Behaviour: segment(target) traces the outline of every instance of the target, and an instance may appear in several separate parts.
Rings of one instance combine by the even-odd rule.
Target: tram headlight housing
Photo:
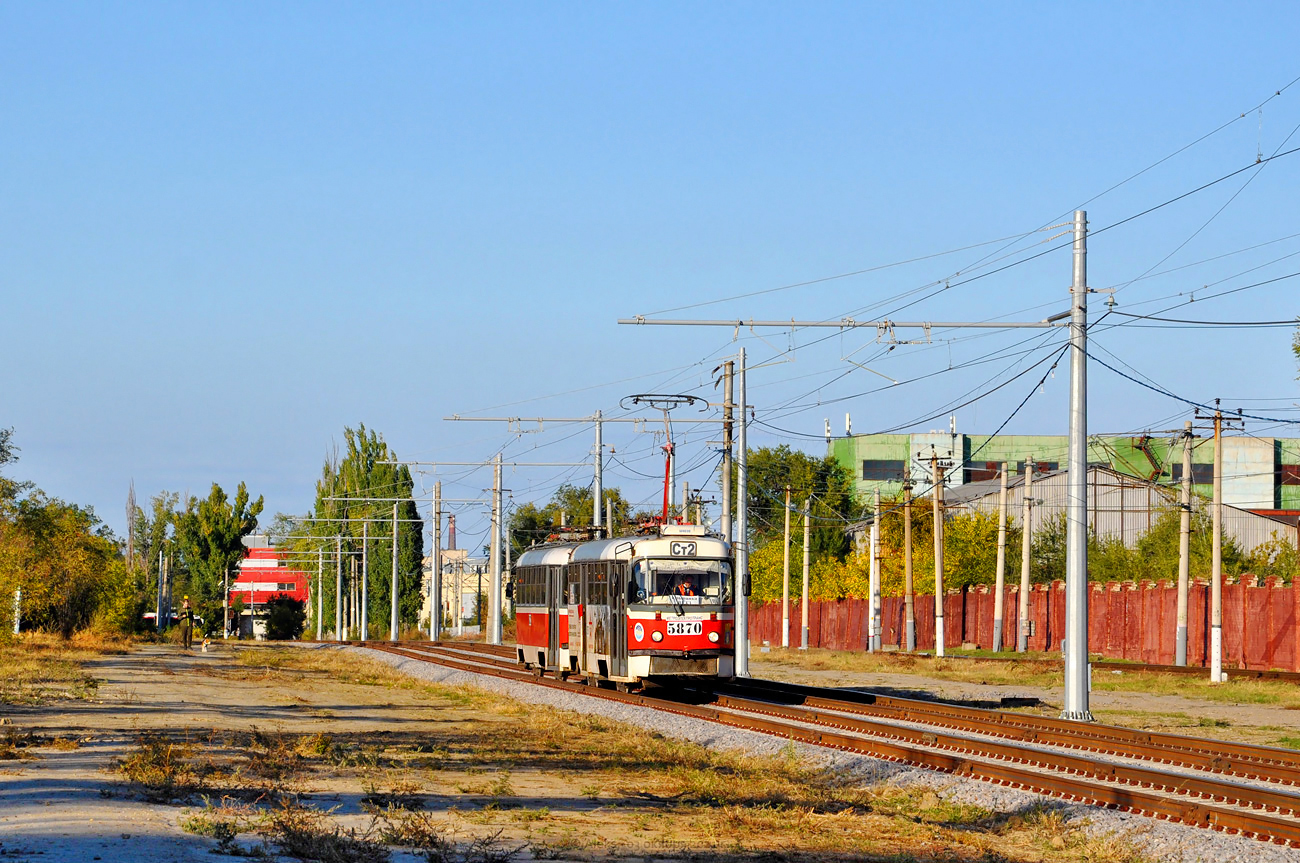
[[[662,642],[664,637],[663,632],[658,630],[651,632],[651,637],[654,642]]]
[[[720,640],[720,636],[718,632],[713,631],[708,634],[708,638],[711,643],[717,644]]]

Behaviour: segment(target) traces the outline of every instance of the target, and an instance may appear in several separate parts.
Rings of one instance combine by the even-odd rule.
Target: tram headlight
[[[662,631],[656,630],[651,633],[651,637],[654,642],[660,642],[663,640],[664,636]]]
[[[718,632],[714,631],[708,634],[708,638],[711,643],[717,644],[720,640],[720,636]]]

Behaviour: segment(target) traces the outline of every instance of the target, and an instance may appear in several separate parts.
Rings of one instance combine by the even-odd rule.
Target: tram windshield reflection
[[[629,601],[635,604],[663,605],[684,604],[730,604],[732,600],[732,581],[730,564],[726,561],[710,560],[643,559],[636,562],[632,570]]]

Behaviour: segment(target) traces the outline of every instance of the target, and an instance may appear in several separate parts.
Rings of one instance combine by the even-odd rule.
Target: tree
[[[190,594],[191,601],[210,629],[221,616],[225,580],[228,573],[234,573],[247,552],[241,540],[255,530],[264,505],[262,496],[251,502],[245,483],[240,482],[233,503],[220,486],[214,483],[207,499],[190,498],[181,512],[174,517],[175,541],[181,553],[187,572],[176,579],[177,594]]]
[[[391,571],[394,504],[396,508],[397,526],[399,623],[416,626],[423,601],[423,524],[413,498],[414,483],[408,466],[397,463],[397,455],[379,434],[361,424],[357,428],[345,427],[343,456],[336,449],[325,461],[316,488],[316,500],[310,517],[289,532],[282,544],[286,549],[311,558],[321,549],[332,554],[339,536],[344,554],[361,555],[364,537],[368,565],[368,620],[386,633],[391,609]],[[335,598],[333,590],[326,589],[319,598],[325,620],[334,620]]]
[[[305,602],[286,595],[278,595],[271,598],[265,606],[266,616],[266,637],[270,640],[293,640],[300,637],[306,625]]]
[[[785,489],[788,484],[792,489],[792,504],[802,507],[804,500],[811,496],[813,524],[811,543],[812,555],[817,558],[828,555],[843,559],[851,549],[845,528],[863,514],[863,508],[853,496],[853,478],[849,470],[831,457],[817,458],[783,445],[773,448],[764,447],[750,451],[748,461],[748,499],[750,526],[755,547],[772,540],[780,541],[783,536]]]
[[[518,507],[510,514],[507,526],[509,540],[512,545],[512,554],[516,556],[533,544],[543,541],[559,529],[561,512],[565,514],[565,523],[569,526],[584,526],[593,524],[592,487],[580,487],[565,483],[554,492],[549,502],[541,507],[529,502]],[[614,526],[607,526],[616,531],[620,524],[626,526],[631,518],[631,506],[623,497],[619,488],[603,488],[603,499],[613,505]]]

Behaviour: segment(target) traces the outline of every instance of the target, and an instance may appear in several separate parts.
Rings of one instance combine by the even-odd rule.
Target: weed
[[[281,853],[300,860],[324,863],[388,863],[391,857],[388,848],[374,837],[374,827],[362,833],[351,829],[345,830],[329,821],[328,814],[312,808],[286,804],[270,813],[266,829],[271,841]]]
[[[411,849],[421,852],[429,863],[446,863],[452,859],[455,845],[429,813],[408,811],[397,807],[391,807],[375,813],[376,836],[383,843]]]
[[[391,811],[396,809],[410,811],[421,809],[424,805],[421,786],[413,782],[402,780],[396,780],[391,783],[388,791],[381,791],[379,786],[373,782],[367,782],[364,787],[365,792],[361,800],[362,807],[369,811],[386,810]]]
[[[131,783],[137,787],[150,802],[165,803],[186,799],[198,789],[199,777],[188,761],[194,750],[191,745],[173,741],[163,736],[147,733],[137,738],[137,748],[118,763],[115,768]]]
[[[465,851],[464,858],[467,863],[509,863],[529,847],[526,843],[512,847],[501,840],[502,831],[498,831],[492,835],[479,837],[473,840]]]

